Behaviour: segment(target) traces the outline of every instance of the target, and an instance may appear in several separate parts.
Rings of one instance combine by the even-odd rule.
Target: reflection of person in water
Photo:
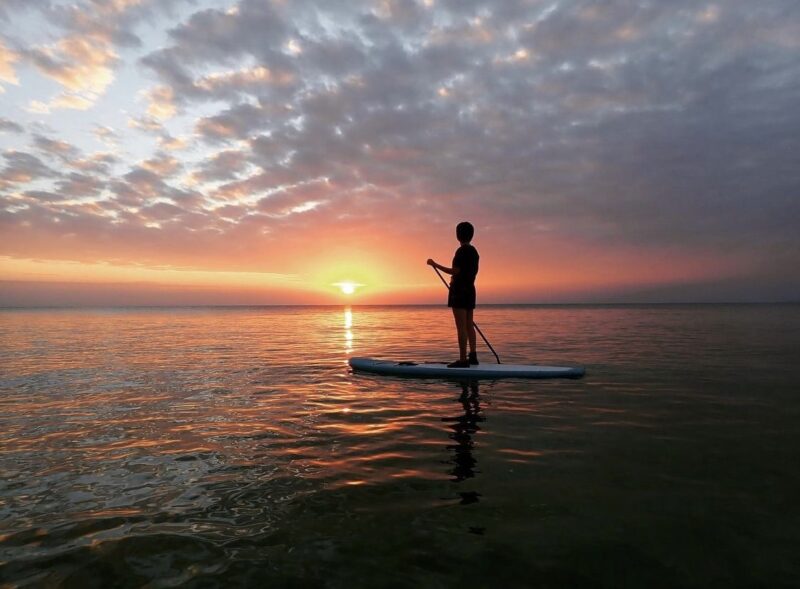
[[[453,476],[452,481],[458,483],[475,476],[475,467],[477,463],[472,452],[474,445],[471,437],[480,429],[478,422],[482,421],[478,383],[477,381],[461,382],[462,392],[459,400],[462,405],[464,413],[456,417],[448,418],[442,418],[442,421],[454,422],[450,426],[453,431],[449,437],[456,443],[446,446],[454,451],[454,457],[450,462],[455,465],[450,472]],[[477,502],[480,495],[476,492],[461,492],[462,504]]]

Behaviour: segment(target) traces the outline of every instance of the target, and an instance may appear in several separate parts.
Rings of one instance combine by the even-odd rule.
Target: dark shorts
[[[468,309],[475,309],[476,305],[476,290],[473,284],[466,287],[456,287],[450,289],[448,299],[448,307]]]

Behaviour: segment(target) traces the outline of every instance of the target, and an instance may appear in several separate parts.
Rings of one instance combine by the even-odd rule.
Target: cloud
[[[170,151],[178,151],[186,148],[188,144],[187,140],[181,137],[174,137],[167,133],[163,133],[159,139],[159,145],[160,149]]]
[[[73,145],[65,141],[49,138],[39,134],[34,134],[33,139],[34,146],[40,151],[50,156],[54,156],[64,161],[74,160],[80,156],[80,150]]]
[[[234,100],[242,94],[255,93],[287,92],[296,80],[292,58],[286,53],[284,45],[288,40],[289,29],[279,13],[270,4],[251,0],[243,0],[233,9],[224,10],[210,9],[197,12],[184,24],[171,30],[170,35],[176,42],[173,46],[153,52],[143,58],[142,63],[156,73],[163,82],[151,99],[152,108],[161,111],[165,105],[179,106],[195,100]],[[213,71],[215,67],[226,66],[237,60],[254,62],[251,67],[239,67],[233,70]]]
[[[48,103],[49,108],[76,108],[83,111],[93,104],[96,99],[103,94],[114,78],[114,70],[118,57],[109,38],[99,33],[92,34],[71,35],[64,37],[51,45],[33,48],[26,51],[27,58],[44,74],[60,83],[66,90]]]
[[[89,110],[106,91],[115,78],[115,71],[121,61],[117,49],[141,46],[141,40],[134,32],[135,27],[143,20],[152,18],[156,13],[170,13],[171,9],[186,0],[86,0],[68,4],[54,4],[46,1],[26,4],[16,1],[7,3],[6,11],[0,11],[0,15],[10,19],[9,12],[28,8],[40,11],[50,25],[65,32],[57,40],[51,43],[28,47],[20,40],[20,51],[10,52],[0,42],[0,80],[16,83],[16,77],[12,67],[15,60],[23,59],[31,63],[42,73],[60,84],[64,90],[49,100],[32,100],[28,108],[32,112],[46,114],[56,109]]]
[[[116,202],[123,206],[137,209],[154,204],[157,201],[169,201],[188,210],[199,209],[203,203],[203,195],[193,191],[176,187],[167,182],[168,176],[164,174],[164,170],[174,173],[181,167],[167,155],[159,158],[153,158],[133,167],[119,179],[108,182],[108,189],[114,196]]]
[[[27,111],[34,114],[51,114],[51,107],[49,104],[36,100],[32,100],[25,109]]]
[[[133,117],[129,118],[127,124],[129,128],[140,130],[148,133],[152,133],[162,135],[165,131],[161,122],[150,116],[146,115],[147,116]]]
[[[57,176],[56,172],[45,164],[38,158],[30,153],[12,150],[3,153],[3,157],[6,163],[4,168],[0,172],[0,188],[5,183],[22,184],[33,180]]]
[[[38,3],[38,8],[44,12],[49,22],[71,33],[90,36],[99,35],[108,39],[114,46],[122,48],[135,48],[141,46],[142,41],[135,31],[141,22],[155,23],[157,19],[174,15],[174,9],[183,4],[191,4],[194,0],[84,0],[63,4],[53,4],[46,1]]]
[[[48,112],[54,109],[62,109],[87,110],[91,108],[99,95],[92,93],[85,95],[67,92],[63,92],[52,99],[47,105]]]
[[[95,125],[92,132],[99,141],[109,146],[116,147],[120,141],[120,134],[110,127],[101,125]]]
[[[60,194],[55,193],[53,192],[37,190],[30,190],[23,193],[24,196],[35,201],[44,202],[56,202],[64,200],[64,197]]]
[[[20,59],[16,52],[12,51],[0,40],[0,81],[11,84],[18,84],[19,82],[13,65]]]
[[[183,208],[170,203],[160,202],[143,207],[139,210],[139,214],[148,221],[163,222],[168,221],[183,216],[186,212]]]
[[[123,176],[128,185],[136,194],[144,199],[152,199],[165,196],[168,191],[168,186],[156,172],[140,167],[134,167],[132,170]]]
[[[246,152],[238,150],[224,150],[217,153],[203,164],[193,175],[197,182],[210,182],[228,180],[235,178],[247,169],[249,156]]]
[[[204,94],[209,98],[221,99],[234,97],[239,94],[248,94],[268,89],[274,87],[286,87],[295,83],[295,76],[288,72],[274,72],[268,68],[261,66],[250,67],[233,71],[208,74],[193,81],[193,85],[198,96]]]
[[[23,133],[25,129],[19,124],[6,118],[0,117],[0,132],[4,132]]]
[[[202,138],[211,143],[215,143],[247,138],[269,123],[269,115],[265,109],[244,102],[232,107],[214,116],[200,119],[195,126],[195,132]]]
[[[88,174],[93,174],[101,176],[108,176],[111,172],[113,167],[122,163],[119,157],[112,153],[104,152],[98,152],[86,158],[71,161],[70,166],[75,169]]]
[[[256,0],[241,0],[233,10],[208,9],[197,12],[191,16],[185,24],[170,30],[170,36],[176,42],[172,47],[156,52],[145,59],[145,63],[166,74],[183,70],[175,67],[175,58],[187,65],[210,63],[230,63],[231,59],[250,54],[262,57],[280,59],[281,46],[289,39],[290,28],[273,5]],[[169,65],[168,70],[160,70],[160,65]]]
[[[153,173],[162,178],[167,178],[176,174],[182,168],[182,164],[175,157],[161,153],[163,154],[158,154],[154,157],[144,161],[139,164],[143,169]]]
[[[58,193],[66,197],[75,198],[81,198],[97,196],[105,188],[105,182],[87,174],[72,172],[57,182],[56,187]]]
[[[315,210],[326,204],[331,193],[328,184],[323,179],[289,187],[272,193],[260,199],[256,206],[257,210],[272,217],[283,217],[295,214],[300,214]]]
[[[174,116],[177,111],[174,98],[174,93],[171,87],[167,86],[158,86],[146,92],[146,98],[148,105],[146,112],[147,116],[156,121],[163,121]]]

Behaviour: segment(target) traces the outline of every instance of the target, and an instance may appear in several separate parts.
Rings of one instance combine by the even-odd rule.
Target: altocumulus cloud
[[[523,241],[542,232],[589,247],[642,247],[743,255],[766,273],[800,264],[800,177],[797,166],[800,136],[800,5],[794,0],[702,2],[591,1],[349,0],[169,3],[95,0],[79,3],[43,2],[35,7],[11,1],[2,9],[7,23],[19,12],[45,21],[63,34],[57,41],[29,46],[13,34],[0,46],[0,82],[18,84],[24,67],[32,67],[62,86],[59,95],[39,101],[51,108],[92,108],[109,90],[120,68],[136,67],[142,81],[128,122],[106,128],[93,121],[87,132],[106,140],[107,151],[92,153],[72,145],[70,138],[31,133],[28,145],[6,151],[0,178],[2,214],[3,244],[6,255],[31,256],[24,233],[53,235],[53,252],[37,245],[35,255],[86,257],[102,241],[115,259],[164,260],[174,251],[176,263],[203,263],[177,244],[187,238],[219,253],[238,251],[229,237],[269,247],[297,227],[325,226],[342,219],[377,232],[387,217],[414,227],[433,214],[439,219],[475,218],[496,232],[514,229]],[[124,158],[125,144],[145,138],[161,137],[146,157]],[[21,137],[25,129],[6,113],[0,113],[0,129]],[[62,191],[70,200],[32,197]],[[163,153],[165,141],[182,155]],[[159,44],[147,44],[155,28]],[[176,133],[192,140],[172,143]]]

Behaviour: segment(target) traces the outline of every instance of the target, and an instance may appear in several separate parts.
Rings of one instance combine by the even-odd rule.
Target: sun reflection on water
[[[345,341],[344,350],[347,355],[353,352],[353,333],[352,329],[353,323],[353,317],[352,308],[348,306],[344,310],[344,339]]]

